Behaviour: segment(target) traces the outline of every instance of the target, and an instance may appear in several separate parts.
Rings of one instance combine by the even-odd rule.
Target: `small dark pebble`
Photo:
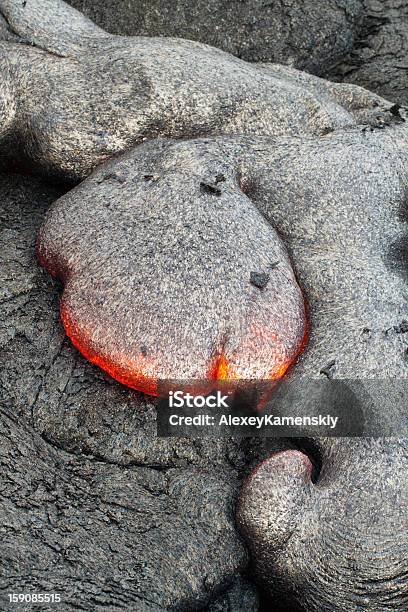
[[[100,183],[104,181],[112,180],[118,182],[122,184],[126,182],[126,177],[122,175],[120,175],[116,173],[109,173],[105,175],[104,175],[100,178],[98,182]]]
[[[332,360],[324,367],[320,370],[320,374],[321,374],[325,375],[328,379],[332,379],[335,369],[336,361]]]
[[[321,134],[323,136],[330,134],[334,131],[334,129],[329,127],[325,127],[327,128],[323,128]]]
[[[140,347],[140,350],[143,356],[146,357],[148,353],[147,349],[148,348],[144,345]]]
[[[364,327],[362,331],[362,336],[366,339],[371,337],[371,329],[367,327]]]
[[[202,193],[207,194],[213,195],[220,196],[222,192],[221,191],[218,187],[202,182],[200,184],[200,189]]]
[[[402,108],[399,104],[393,104],[388,110],[391,114],[402,122],[405,122],[405,120],[403,116],[402,116],[400,112]]]
[[[250,275],[250,283],[256,287],[260,289],[262,289],[266,286],[270,279],[270,275],[266,273],[251,272]]]
[[[225,182],[226,179],[224,175],[222,174],[218,174],[215,178],[215,183],[217,184],[221,182]]]
[[[408,321],[404,320],[397,326],[394,326],[394,331],[398,334],[403,334],[408,332]]]

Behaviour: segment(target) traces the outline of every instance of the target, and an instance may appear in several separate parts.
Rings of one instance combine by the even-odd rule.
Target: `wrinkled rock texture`
[[[405,1],[397,0],[364,0],[364,13],[358,38],[352,52],[325,74],[328,78],[358,84],[402,105],[408,105],[408,6]]]
[[[120,0],[113,3],[108,0],[70,0],[70,4],[83,12],[101,27],[112,33],[123,35],[166,36],[185,38],[212,45],[248,61],[258,62],[262,61],[286,63],[308,71],[319,73],[323,68],[327,68],[352,49],[362,10],[362,2],[358,0],[323,0],[317,3],[313,0],[302,0],[295,2],[280,2],[257,0],[246,0],[238,2],[219,0],[200,0],[193,2],[186,0],[175,0],[171,3],[164,0]]]
[[[216,0],[191,3],[187,0],[180,0],[170,3],[165,0],[134,0],[130,2],[123,0],[113,3],[108,0],[70,0],[71,4],[85,13],[103,28],[117,34],[156,36],[179,36],[213,45],[249,61],[275,62],[287,64],[334,80],[358,84],[400,104],[408,104],[407,72],[408,68],[408,7],[404,0],[323,1],[271,2],[255,0],[236,3]]]
[[[148,610],[174,609],[191,610],[208,606],[216,611],[226,602],[235,602],[233,610],[257,610],[257,597],[252,587],[237,577],[248,559],[235,529],[233,510],[240,479],[265,451],[250,444],[230,441],[157,440],[154,403],[112,382],[82,358],[66,340],[58,318],[58,288],[35,262],[35,238],[46,208],[59,192],[32,179],[1,176],[0,199],[2,265],[1,269],[0,386],[1,393],[0,502],[2,552],[0,556],[0,608],[9,610],[6,597],[8,592],[62,592],[65,609],[103,607]]]
[[[0,137],[3,168],[18,169],[78,182],[105,160],[140,142],[160,136],[198,138],[190,142],[167,142],[165,164],[159,156],[163,141],[153,141],[101,168],[65,200],[75,206],[85,186],[105,192],[109,204],[119,202],[115,230],[128,248],[124,230],[133,204],[124,193],[142,189],[139,176],[121,174],[129,159],[140,168],[151,160],[143,188],[166,204],[169,184],[180,199],[182,185],[196,186],[198,198],[247,201],[268,220],[287,248],[296,277],[307,298],[311,327],[310,342],[289,377],[358,378],[407,377],[406,240],[407,138],[406,113],[392,102],[406,102],[406,4],[397,0],[330,3],[263,3],[261,18],[254,20],[260,3],[222,3],[196,4],[197,22],[178,2],[171,15],[161,4],[133,4],[138,25],[147,33],[167,34],[168,24],[220,40],[211,41],[249,60],[278,61],[366,86],[391,98],[391,103],[348,84],[334,85],[284,66],[250,65],[214,49],[180,42],[165,43],[172,60],[160,66],[150,62],[164,41],[118,40],[59,3],[62,13],[58,19],[48,13],[52,0],[0,1],[6,19],[0,18]],[[249,558],[234,526],[235,503],[243,477],[271,451],[284,450],[260,465],[244,486],[238,512],[239,526],[252,555],[254,574],[276,608],[312,610],[335,609],[406,610],[407,449],[404,440],[355,440],[272,442],[217,440],[157,440],[155,424],[157,403],[119,385],[81,357],[65,337],[57,314],[61,287],[35,264],[35,240],[47,209],[62,191],[28,178],[2,175],[0,184],[1,248],[4,261],[0,269],[1,503],[0,607],[7,610],[7,592],[62,591],[66,609],[93,608],[152,610],[258,610],[258,595],[244,577]],[[79,272],[81,259],[92,256],[90,245],[80,240],[98,226],[91,207],[75,210],[76,218],[60,218],[61,199],[47,217],[40,243],[62,241],[49,266],[59,257]],[[110,30],[123,3],[86,4]],[[372,406],[379,420],[397,415],[401,399],[392,394]],[[107,270],[113,272],[118,259],[104,237]],[[117,30],[137,33],[128,12]],[[163,257],[155,272],[162,283],[169,258]],[[221,189],[213,179],[221,175],[236,178]],[[105,188],[96,183],[109,170]],[[176,105],[163,120],[170,99]],[[181,70],[176,92],[171,85]],[[157,104],[157,91],[166,98]]]

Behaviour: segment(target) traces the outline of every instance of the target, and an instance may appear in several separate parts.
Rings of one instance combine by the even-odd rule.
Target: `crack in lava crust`
[[[147,377],[142,373],[146,368],[146,362],[159,371],[160,367],[152,359],[148,360],[145,356],[139,363],[128,360],[125,355],[116,359],[107,354],[102,355],[93,350],[84,339],[92,335],[78,329],[73,322],[68,311],[64,306],[64,302],[62,299],[60,307],[61,320],[67,335],[77,350],[90,362],[105,371],[114,379],[120,383],[142,393],[156,397],[164,394],[173,388],[172,381],[164,381]],[[233,388],[247,388],[252,385],[256,384],[256,380],[242,379],[236,371],[222,352],[219,356],[215,357],[213,366],[210,368],[206,379],[188,382],[190,392],[197,393],[207,393],[214,390],[214,383],[220,382],[223,390],[227,390],[229,382]],[[306,328],[305,334],[298,353],[293,360],[279,363],[270,371],[268,379],[262,382],[278,382],[294,364],[297,358],[303,351],[307,343],[308,332]],[[270,386],[263,396],[258,409],[261,409],[270,398]]]

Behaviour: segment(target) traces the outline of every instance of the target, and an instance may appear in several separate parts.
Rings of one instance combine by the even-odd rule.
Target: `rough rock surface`
[[[203,142],[201,146],[172,145],[171,141],[151,141],[95,170],[92,176],[62,198],[52,207],[39,235],[38,252],[41,265],[66,284],[60,308],[66,333],[86,357],[129,386],[156,396],[159,381],[173,381],[177,390],[181,381],[244,380],[280,379],[302,349],[306,331],[306,320],[304,300],[281,239],[239,187],[240,168],[229,163],[228,152]]]
[[[408,8],[405,0],[365,0],[361,2],[312,1],[286,2],[265,2],[258,0],[237,3],[218,0],[194,2],[194,7],[189,0],[179,0],[169,3],[164,0],[134,0],[130,3],[124,0],[113,3],[106,0],[69,0],[71,4],[82,11],[104,29],[117,34],[157,36],[179,36],[209,44],[229,52],[248,61],[276,62],[290,65],[333,80],[357,84],[400,104],[408,105],[407,82],[408,56]]]
[[[407,565],[408,545],[407,529],[408,511],[408,439],[374,439],[334,440],[321,439],[315,442],[322,466],[319,476],[312,482],[312,465],[306,454],[296,451],[278,453],[257,467],[242,489],[238,513],[238,522],[251,550],[255,572],[261,584],[268,590],[273,602],[271,609],[300,610],[311,612],[368,609],[373,611],[406,610],[408,601]]]
[[[408,105],[408,4],[402,0],[364,0],[364,17],[362,21],[361,30],[358,36],[352,52],[325,74],[331,79],[357,84],[367,88],[401,105]]]
[[[318,73],[348,53],[352,48],[362,13],[362,2],[358,0],[321,0],[317,3],[313,0],[300,0],[296,2],[266,2],[262,0],[247,0],[240,3],[222,0],[174,0],[170,2],[163,0],[119,0],[113,3],[109,0],[70,0],[70,4],[83,12],[101,27],[112,33],[123,35],[168,36],[191,39],[217,47],[248,61],[264,61],[286,63],[307,71]]]
[[[0,15],[0,40],[6,40],[14,42],[18,42],[19,41],[19,37],[11,31],[6,21],[2,15]]]
[[[246,554],[234,528],[233,507],[241,477],[264,452],[250,444],[223,440],[203,441],[157,439],[155,423],[156,405],[111,381],[87,362],[66,342],[58,317],[58,295],[55,285],[35,262],[35,237],[47,206],[59,193],[31,179],[1,176],[0,203],[2,265],[1,269],[0,386],[1,397],[0,504],[2,552],[0,556],[1,609],[6,610],[8,592],[61,592],[66,610],[102,606],[120,609],[160,610],[167,606],[190,610],[211,604],[216,611],[224,601],[245,601],[244,610],[257,610],[257,597],[251,586],[242,581],[233,582],[246,562]]]
[[[256,594],[243,580],[235,580],[247,557],[233,527],[233,504],[242,474],[266,449],[227,441],[165,441],[154,438],[155,404],[115,384],[81,358],[65,340],[57,320],[56,288],[33,267],[34,237],[45,205],[58,194],[16,179],[5,179],[3,192],[6,266],[2,267],[5,313],[1,330],[2,444],[2,590],[58,590],[66,585],[67,608],[98,606],[123,607],[130,604],[146,610],[166,607],[224,609],[240,600],[244,609],[256,608]],[[277,84],[276,96],[295,97],[286,117],[271,126],[272,134],[304,132],[301,125],[308,117],[307,132],[321,138],[283,139],[240,138],[218,139],[205,143],[208,164],[203,162],[203,141],[170,144],[170,162],[178,166],[181,150],[185,164],[217,174],[219,161],[238,174],[241,191],[269,219],[288,247],[300,283],[310,302],[311,333],[309,345],[290,376],[351,377],[406,376],[406,228],[407,142],[404,111],[354,87],[335,87],[285,68],[257,66]],[[293,609],[353,609],[358,605],[378,609],[407,609],[406,557],[406,445],[405,441],[341,440],[298,444],[304,454],[287,452],[262,463],[244,490],[238,518],[254,557],[256,576],[276,599]],[[113,111],[117,121],[137,121],[126,104],[129,49],[136,43],[123,43],[114,69],[100,61],[119,44],[75,13],[63,14],[48,23],[50,0],[15,3],[3,0],[0,4],[14,30],[49,52],[26,45],[1,43],[3,83],[0,92],[0,132],[5,150],[14,144],[12,134],[25,141],[24,157],[35,167],[74,179],[82,177],[100,160],[132,144],[118,130],[105,116]],[[242,98],[212,100],[208,122],[174,125],[174,116],[192,116],[191,91],[181,97],[188,105],[177,109],[163,128],[154,116],[141,137],[244,131],[259,135],[270,122],[262,110],[252,125],[249,114],[272,101],[259,89],[244,117],[236,113]],[[84,101],[88,113],[75,136],[72,131],[77,115],[65,127],[60,120],[77,106],[77,93],[57,103],[59,94],[70,90],[69,73],[98,94]],[[24,121],[16,113],[14,83],[28,85]],[[97,99],[105,90],[121,92],[109,108]],[[237,83],[246,64],[227,59],[227,72],[237,66]],[[79,143],[87,145],[79,163],[71,157]],[[0,37],[11,39],[9,27],[0,21]],[[310,479],[311,466],[306,453],[321,467]],[[41,124],[41,113],[47,110],[51,126]],[[29,67],[27,73],[18,72],[22,57]],[[224,117],[226,103],[229,123],[210,123]],[[226,56],[212,51],[208,63]],[[387,413],[387,402],[377,406],[379,415]],[[32,70],[39,83],[24,80]],[[91,132],[99,117],[100,133]],[[208,90],[198,92],[208,104]],[[101,132],[106,129],[109,137],[101,143]],[[153,80],[164,90],[155,72]],[[247,80],[254,79],[253,66]]]
[[[288,378],[328,376],[328,364],[334,364],[329,373],[334,379],[408,377],[407,344],[403,331],[407,319],[405,258],[406,224],[406,193],[408,177],[408,132],[402,117],[377,130],[363,127],[331,134],[323,138],[270,139],[236,137],[173,143],[153,142],[112,162],[107,168],[110,178],[114,166],[116,178],[139,181],[146,175],[151,176],[152,168],[137,165],[140,149],[144,165],[153,149],[167,162],[153,165],[162,169],[156,176],[157,185],[163,182],[161,201],[174,198],[166,179],[176,176],[176,185],[183,185],[182,177],[186,171],[198,185],[216,175],[239,176],[239,183],[231,186],[231,192],[244,193],[279,232],[288,247],[299,280],[308,298],[311,325],[309,343]],[[304,453],[290,452],[272,457],[254,473],[242,495],[238,520],[253,555],[255,575],[276,604],[285,600],[285,605],[316,611],[328,606],[340,610],[369,603],[372,609],[405,609],[407,597],[405,566],[407,551],[405,494],[407,483],[405,440],[323,440],[315,462],[322,466],[316,491],[311,484],[310,443],[298,443]],[[87,252],[82,253],[76,226],[94,227],[89,207],[61,218],[62,208],[59,203],[51,210],[40,238],[40,247],[50,230],[60,241],[66,231],[66,246],[59,251],[60,259],[72,257],[74,268]],[[395,398],[380,397],[374,408],[381,419],[396,414],[390,411]],[[107,170],[100,167],[88,182],[97,184]],[[166,268],[158,268],[155,282],[166,282]],[[373,520],[379,496],[386,511]],[[406,406],[399,404],[401,424]],[[112,201],[120,202],[118,191]],[[386,515],[387,527],[380,521]]]
[[[197,136],[241,133],[267,135],[325,134],[335,129],[361,123],[377,124],[386,119],[390,104],[364,90],[347,85],[334,84],[287,67],[270,64],[250,64],[212,47],[185,40],[135,37],[128,38],[109,35],[68,5],[59,0],[31,0],[23,4],[9,0],[0,0],[0,9],[13,31],[30,44],[24,45],[0,42],[0,68],[3,77],[0,89],[0,135],[4,157],[9,153],[37,171],[74,180],[81,179],[100,163],[148,138],[158,136],[191,138]]]

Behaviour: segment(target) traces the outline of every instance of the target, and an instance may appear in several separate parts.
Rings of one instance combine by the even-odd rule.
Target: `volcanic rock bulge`
[[[63,279],[65,287],[61,308],[63,322],[68,335],[85,356],[125,384],[147,393],[156,394],[159,380],[177,381],[226,379],[241,380],[280,378],[299,353],[305,333],[305,314],[303,298],[294,276],[288,256],[277,234],[239,188],[236,168],[228,163],[221,151],[198,141],[196,145],[164,143],[144,145],[104,166],[52,207],[39,235],[38,250],[40,262],[53,274]],[[262,289],[251,284],[250,272],[269,274],[269,281]],[[187,154],[190,168],[182,167]]]
[[[159,377],[279,377],[296,358],[305,338],[305,307],[300,285],[306,294],[311,320],[310,343],[288,377],[315,376],[335,363],[333,376],[344,378],[408,376],[406,349],[402,335],[392,332],[407,319],[405,253],[408,140],[404,110],[354,85],[335,85],[287,67],[266,64],[253,66],[214,49],[185,41],[111,37],[58,0],[29,0],[25,3],[0,0],[0,9],[14,33],[7,32],[8,42],[0,42],[0,115],[3,152],[32,170],[75,182],[86,180],[51,206],[38,239],[39,261],[65,284],[61,311],[68,334],[86,356],[126,384],[155,394]],[[237,519],[253,555],[255,574],[271,596],[311,610],[354,609],[356,603],[378,609],[406,609],[406,443],[383,440],[322,441],[319,451],[322,465],[316,490],[310,480],[310,461],[297,451],[274,457],[258,468],[243,491]],[[156,456],[161,444],[155,439],[143,447],[144,429],[130,452],[112,432],[104,439],[105,424],[86,414],[91,404],[62,406],[36,394],[33,404],[44,435],[68,449],[126,463]],[[372,518],[380,497],[391,520],[385,528]],[[200,583],[185,601],[206,600]],[[391,414],[383,400],[375,406],[380,417]],[[127,420],[133,418],[135,400],[128,398]],[[147,594],[161,564],[159,559],[147,584]],[[189,138],[185,141],[163,141],[155,136]],[[166,603],[182,596],[164,591]],[[145,547],[154,557],[162,544]],[[189,577],[178,591],[187,597]],[[178,452],[163,444],[171,461]],[[107,399],[105,410],[113,421],[112,410]],[[126,391],[113,384],[113,395]]]
[[[77,181],[84,178],[99,164],[143,141],[158,136],[189,138],[205,135],[234,134],[281,135],[324,134],[336,129],[363,122],[378,125],[390,105],[377,96],[357,87],[331,83],[291,68],[274,64],[250,64],[212,47],[179,39],[120,37],[109,35],[63,2],[55,0],[31,0],[26,5],[10,0],[0,0],[0,9],[12,30],[24,44],[0,42],[0,67],[2,71],[2,92],[10,87],[14,101],[19,100],[10,130],[19,141],[6,151],[12,158],[15,153],[37,172]]]
[[[135,172],[121,178],[121,160],[110,161],[101,180],[92,178],[63,199],[43,229],[39,243],[40,261],[66,282],[61,315],[68,334],[85,356],[125,384],[155,394],[158,379],[220,378],[245,379],[275,379],[282,376],[302,349],[306,332],[303,300],[278,234],[262,218],[231,175],[228,181],[212,189],[202,190],[221,173],[223,162],[206,178],[206,168],[200,157],[189,159],[188,147],[172,163],[182,168],[178,173],[161,167],[159,144],[158,161],[147,171],[138,160],[146,149],[135,150]],[[27,164],[49,174],[75,181],[86,176],[101,162],[153,135],[190,137],[201,134],[242,133],[273,136],[311,134],[322,135],[363,122],[376,126],[390,120],[389,103],[357,87],[336,85],[279,65],[251,65],[210,47],[181,40],[122,38],[108,35],[63,2],[31,0],[26,6],[7,0],[0,1],[0,8],[12,30],[33,45],[2,43],[3,90],[11,101],[18,95],[20,102],[6,128],[20,136],[19,152]],[[251,274],[267,274],[276,260],[280,264],[271,271],[271,279],[263,289],[250,284]],[[71,213],[69,204],[79,198]]]
[[[298,451],[288,451],[274,455],[257,467],[242,488],[237,515],[239,526],[251,550],[255,573],[260,583],[283,609],[292,609],[295,601],[300,610],[310,611],[329,610],[340,612],[344,610],[367,609],[378,611],[405,610],[408,596],[406,573],[408,502],[407,488],[408,446],[406,439],[358,439],[322,439],[313,441],[321,456],[322,470],[317,481],[312,482],[312,464],[306,455]],[[379,506],[372,500],[381,500]]]

